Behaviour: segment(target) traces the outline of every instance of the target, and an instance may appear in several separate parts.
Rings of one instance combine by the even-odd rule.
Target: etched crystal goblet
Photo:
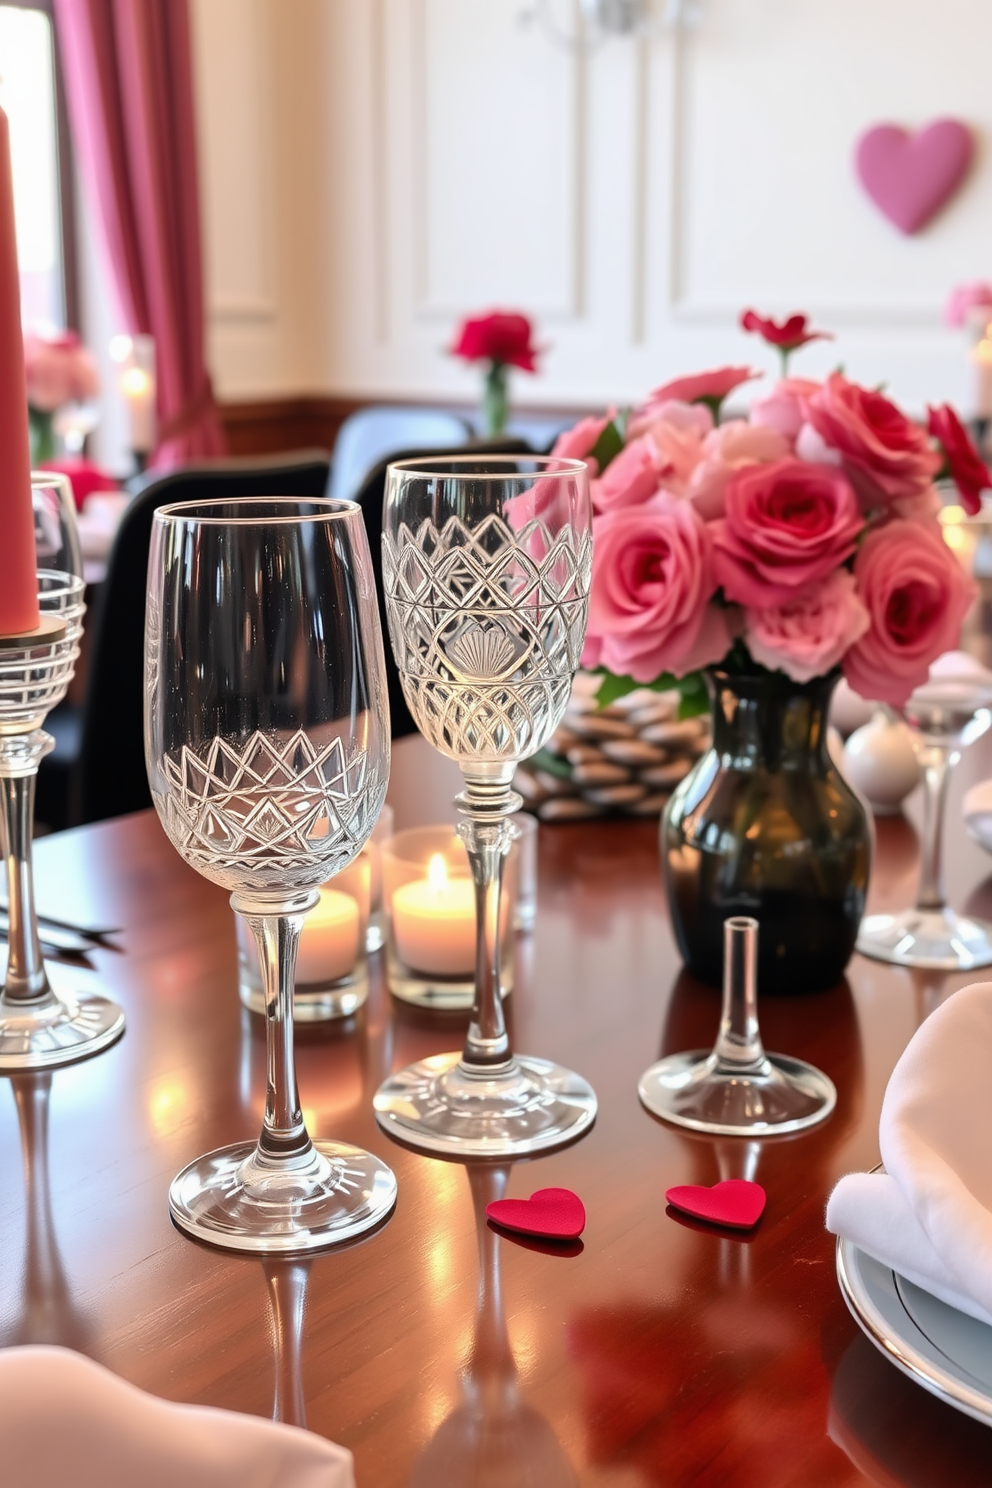
[[[319,902],[318,886],[354,860],[371,834],[385,795],[389,761],[389,727],[382,648],[372,571],[360,508],[350,502],[246,498],[163,507],[156,513],[151,545],[146,630],[145,741],[151,795],[166,832],[182,858],[206,878],[225,887],[255,936],[264,977],[268,1088],[261,1137],[209,1153],[186,1166],[170,1187],[173,1220],[189,1234],[224,1248],[270,1254],[316,1251],[358,1234],[383,1221],[395,1202],[395,1177],[378,1158],[342,1142],[312,1142],[302,1118],[293,1053],[293,996],[296,953],[305,913]]]
[[[124,1032],[124,1015],[119,1006],[102,996],[52,990],[41,951],[34,901],[32,847],[35,788],[39,763],[53,749],[55,740],[41,727],[47,715],[65,696],[79,653],[84,608],[84,583],[73,499],[66,478],[50,473],[32,474],[41,628],[33,635],[0,637],[0,846],[5,862],[9,928],[7,968],[0,998],[0,1072],[49,1068],[74,1061],[104,1049]]]
[[[456,799],[476,893],[477,943],[474,1004],[463,1050],[420,1061],[386,1080],[373,1100],[377,1119],[390,1135],[418,1149],[468,1157],[496,1157],[540,1151],[573,1140],[591,1125],[597,1108],[595,1094],[583,1078],[547,1060],[512,1053],[504,1021],[500,988],[500,899],[503,864],[514,834],[508,818],[522,803],[511,787],[515,764],[541,747],[561,720],[579,662],[586,628],[592,555],[591,509],[585,463],[552,457],[468,457],[464,455],[398,462],[388,471],[383,528],[384,588],[392,647],[407,704],[424,737],[460,765],[466,788]]]

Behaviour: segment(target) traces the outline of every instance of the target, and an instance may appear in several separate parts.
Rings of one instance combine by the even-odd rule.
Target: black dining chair
[[[144,630],[148,559],[154,511],[172,502],[217,500],[247,496],[324,497],[331,463],[325,451],[313,449],[267,458],[235,459],[187,467],[159,477],[144,477],[120,524],[90,621],[91,633],[84,700],[80,707],[61,706],[50,714],[45,726],[56,740],[56,747],[39,768],[35,819],[54,829],[111,818],[148,807],[151,803],[145,767],[143,740]]]
[[[372,558],[384,645],[392,738],[399,738],[418,731],[405,701],[390,644],[382,580],[382,522],[387,467],[391,463],[408,459],[428,460],[435,456],[480,457],[493,454],[533,454],[533,450],[525,440],[508,438],[502,440],[472,441],[461,448],[448,448],[433,450],[417,449],[396,453],[381,461],[369,472],[354,499],[362,508]]]

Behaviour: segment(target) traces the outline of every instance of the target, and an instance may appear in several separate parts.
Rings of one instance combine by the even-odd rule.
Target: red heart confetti
[[[709,1187],[701,1185],[682,1185],[668,1189],[665,1196],[670,1205],[692,1216],[717,1224],[744,1229],[752,1228],[760,1218],[766,1205],[766,1193],[762,1186],[754,1182],[741,1179],[728,1179]]]
[[[575,1239],[582,1233],[586,1217],[583,1204],[576,1194],[570,1190],[561,1188],[549,1188],[536,1191],[529,1199],[500,1199],[488,1204],[486,1210],[487,1218],[498,1225],[521,1233],[555,1239]]]

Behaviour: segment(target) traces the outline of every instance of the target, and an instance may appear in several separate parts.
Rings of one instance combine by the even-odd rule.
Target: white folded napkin
[[[351,1453],[311,1433],[246,1414],[170,1403],[145,1393],[90,1360],[63,1348],[27,1346],[0,1350],[0,1480],[5,1488],[206,1488],[355,1488]]]
[[[917,1031],[892,1072],[883,1101],[878,1137],[885,1173],[847,1175],[836,1185],[827,1205],[826,1226],[940,1299],[992,1326],[992,982],[981,982],[955,992]]]

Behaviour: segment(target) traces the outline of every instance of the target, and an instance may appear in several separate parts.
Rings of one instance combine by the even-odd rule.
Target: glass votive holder
[[[370,906],[366,942],[368,952],[372,953],[380,949],[385,943],[385,922],[383,910],[381,853],[382,845],[394,835],[394,811],[390,805],[384,803],[377,822],[366,847],[369,857],[371,874],[370,891]]]
[[[464,845],[451,826],[410,828],[393,836],[382,848],[383,901],[386,924],[387,980],[393,996],[415,1005],[446,1010],[471,1010],[474,998],[476,942],[476,909],[475,890]],[[515,840],[505,861],[500,917],[502,996],[507,996],[513,985],[513,907],[515,903],[518,847]]]
[[[516,894],[513,917],[513,927],[519,933],[529,933],[535,928],[537,907],[537,849],[539,824],[536,817],[526,812],[518,812],[509,819],[514,832],[517,852],[516,877]]]
[[[371,857],[366,846],[353,863],[320,888],[320,902],[306,915],[299,943],[294,994],[294,1018],[301,1023],[327,1021],[352,1015],[366,1002],[368,990],[367,930],[372,879]],[[239,995],[242,1004],[253,1012],[264,1015],[264,991],[254,936],[242,916],[235,914],[238,951]]]

